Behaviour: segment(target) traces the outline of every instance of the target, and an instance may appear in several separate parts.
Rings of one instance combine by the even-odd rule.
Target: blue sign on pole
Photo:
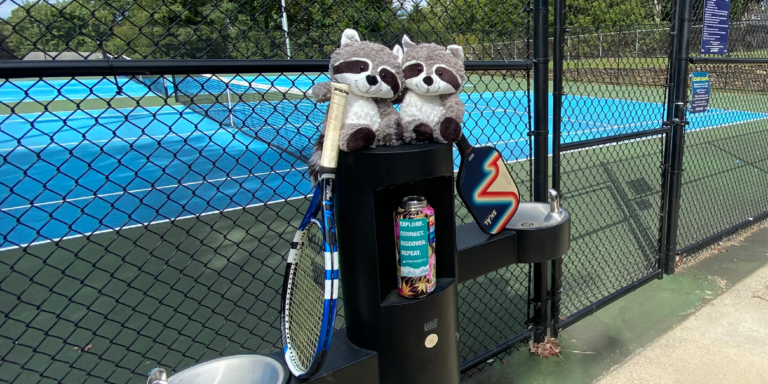
[[[708,72],[695,72],[691,74],[692,94],[691,104],[689,109],[689,113],[698,113],[706,111],[710,100],[710,82]]]
[[[730,0],[705,0],[703,25],[701,47],[700,54],[717,54],[722,55],[727,53],[729,27],[730,5]]]

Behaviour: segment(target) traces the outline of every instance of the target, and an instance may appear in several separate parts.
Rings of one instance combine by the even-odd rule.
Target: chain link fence
[[[326,106],[311,101],[311,84],[328,80],[328,74],[305,69],[292,72],[230,73],[223,70],[205,74],[15,78],[0,82],[0,271],[0,300],[4,303],[0,328],[0,382],[140,383],[152,367],[161,366],[176,371],[217,357],[249,352],[270,353],[281,350],[279,311],[284,259],[311,192],[306,166]],[[436,1],[394,3],[370,0],[268,2],[191,2],[171,0],[105,1],[72,0],[57,2],[2,2],[14,9],[0,20],[0,58],[9,60],[264,59],[328,59],[345,27],[357,28],[361,38],[393,47],[405,33],[416,43],[462,44],[468,53],[481,44],[496,41],[528,40],[530,25],[527,1],[477,5]],[[467,63],[468,79],[460,96],[466,103],[465,132],[472,143],[496,145],[507,159],[524,199],[530,200],[530,72],[475,70]],[[467,362],[523,333],[528,315],[530,272],[528,266],[511,266],[463,284],[459,289],[461,360]],[[457,225],[473,221],[457,197]],[[470,60],[490,60],[491,52],[468,54]],[[518,60],[531,58],[526,45],[519,47]],[[342,303],[336,327],[344,326]]]
[[[768,210],[768,198],[764,164],[767,158],[764,149],[768,143],[768,13],[761,2],[732,2],[730,16],[732,21],[728,37],[727,55],[704,55],[700,53],[704,1],[694,0],[691,43],[691,56],[695,58],[689,69],[690,73],[707,72],[710,84],[710,99],[707,111],[695,114],[689,113],[690,124],[686,127],[683,182],[678,237],[678,252],[683,256],[687,256],[744,226],[763,218]],[[730,58],[728,63],[706,63],[709,58]],[[764,63],[749,63],[755,59],[763,59]],[[734,18],[743,21],[733,23]],[[709,130],[713,126],[723,127]]]

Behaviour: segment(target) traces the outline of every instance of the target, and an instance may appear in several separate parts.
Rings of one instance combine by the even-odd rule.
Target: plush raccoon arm
[[[321,82],[313,85],[312,90],[311,88],[312,95],[315,101],[319,103],[324,103],[330,101],[331,93],[331,82]]]
[[[443,106],[444,110],[443,115],[445,117],[450,117],[454,119],[460,123],[463,121],[465,110],[465,106],[459,97],[457,93],[452,93],[454,94],[441,95],[441,99]]]

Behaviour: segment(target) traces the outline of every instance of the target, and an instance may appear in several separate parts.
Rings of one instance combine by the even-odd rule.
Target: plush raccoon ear
[[[392,50],[395,55],[398,59],[399,62],[402,63],[404,52],[401,46],[399,45],[395,45]]]
[[[411,41],[406,34],[405,36],[404,34],[402,41],[403,47],[403,49],[404,53],[408,49],[413,47],[417,45]]]
[[[454,55],[457,58],[463,62],[465,59],[464,54],[463,47],[458,45],[451,45],[447,46],[447,51]]]
[[[358,34],[355,30],[351,29],[345,29],[342,35],[341,42],[341,47],[342,47],[350,43],[357,42],[361,42],[360,38]]]

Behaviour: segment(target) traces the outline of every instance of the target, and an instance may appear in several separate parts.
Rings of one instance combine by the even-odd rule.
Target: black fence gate
[[[669,44],[670,16],[662,13],[655,23],[641,26],[632,23],[604,25],[584,22],[599,17],[605,10],[598,7],[581,7],[565,1],[556,0],[554,4],[553,125],[556,130],[553,136],[553,187],[562,191],[563,204],[573,211],[572,248],[562,263],[562,311],[560,315],[560,327],[565,328],[648,281],[661,277],[663,255],[662,240],[664,228],[664,187],[668,166],[665,149],[669,144],[671,130],[666,111]],[[624,11],[626,20],[633,20],[648,11],[643,8],[629,8]],[[658,82],[648,83],[646,79],[652,75]]]

